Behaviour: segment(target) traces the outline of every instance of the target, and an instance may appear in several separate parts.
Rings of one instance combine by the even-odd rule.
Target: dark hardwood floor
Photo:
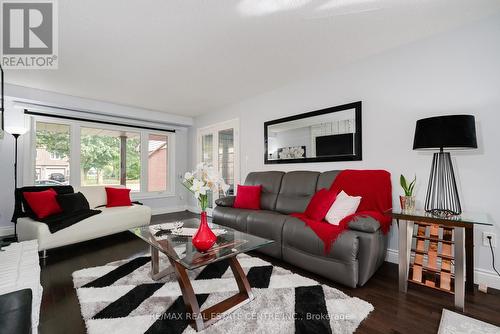
[[[81,316],[77,297],[72,282],[72,272],[86,267],[99,266],[109,262],[148,252],[149,250],[145,243],[127,232],[54,250],[48,252],[48,257],[45,261],[41,260],[41,279],[44,290],[41,310],[40,329],[41,334],[72,333],[85,333],[85,326]],[[397,282],[397,265],[386,262],[364,287],[354,289],[346,288],[277,260],[255,253],[254,255],[303,275],[317,280],[343,291],[350,296],[356,296],[373,304],[374,310],[358,329],[357,333],[436,333],[438,329],[442,308],[453,310],[453,296],[416,285],[410,285],[408,294],[399,293]],[[500,326],[500,291],[493,290],[486,294],[478,292],[466,296],[466,315]],[[188,212],[154,216],[154,221],[171,221],[194,215]]]

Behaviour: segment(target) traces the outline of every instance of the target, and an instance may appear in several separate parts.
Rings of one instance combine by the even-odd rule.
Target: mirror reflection
[[[292,160],[299,160],[294,162],[326,161],[339,160],[360,160],[360,152],[361,143],[357,143],[361,137],[357,132],[360,128],[357,124],[357,109],[355,106],[348,109],[328,112],[329,109],[291,117],[287,119],[266,122],[266,163],[277,163]],[[359,119],[360,117],[360,102],[359,104]]]

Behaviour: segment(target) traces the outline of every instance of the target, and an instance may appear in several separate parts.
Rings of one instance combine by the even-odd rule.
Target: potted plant
[[[215,242],[217,238],[208,225],[206,209],[207,210],[209,203],[209,191],[215,192],[222,191],[224,195],[228,192],[229,187],[215,168],[203,163],[199,163],[194,171],[185,173],[182,184],[192,193],[197,200],[201,211],[201,218],[198,230],[191,240],[197,251],[204,252],[211,248]]]
[[[413,211],[415,208],[415,198],[413,195],[414,188],[416,183],[416,175],[414,178],[409,184],[407,180],[401,173],[400,180],[400,184],[403,190],[405,195],[404,196],[400,196],[400,200],[401,208],[404,211]]]

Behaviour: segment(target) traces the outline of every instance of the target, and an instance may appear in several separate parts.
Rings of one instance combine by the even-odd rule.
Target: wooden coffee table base
[[[196,331],[200,331],[206,328],[232,312],[238,308],[254,299],[249,282],[241,266],[235,256],[228,259],[230,266],[237,283],[239,289],[238,293],[204,310],[201,310],[186,270],[182,265],[169,258],[171,265],[174,270],[181,290],[186,309],[187,315]],[[152,269],[151,276],[154,280],[158,280],[163,277],[172,273],[171,267],[160,272],[158,264],[158,250],[152,248]]]

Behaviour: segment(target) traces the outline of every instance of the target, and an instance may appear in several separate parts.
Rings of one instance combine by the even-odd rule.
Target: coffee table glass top
[[[402,210],[393,210],[391,215],[395,218],[404,220],[405,219],[420,219],[418,218],[430,219],[443,223],[450,222],[454,222],[473,225],[483,225],[492,226],[493,223],[488,214],[484,213],[465,212],[459,215],[444,216],[437,216],[427,212],[423,210],[414,210],[410,211]]]
[[[169,230],[165,230],[159,231],[158,226],[163,224],[149,225],[128,230],[137,236],[166,255],[171,259],[182,265],[189,270],[210,264],[235,255],[253,250],[265,246],[275,241],[266,239],[235,230],[225,226],[209,223],[210,228],[214,230],[218,229],[225,230],[225,233],[218,236],[216,244],[209,250],[205,253],[199,253],[192,244],[192,237],[176,235]],[[179,221],[184,228],[198,228],[200,221],[198,218],[192,218]]]

